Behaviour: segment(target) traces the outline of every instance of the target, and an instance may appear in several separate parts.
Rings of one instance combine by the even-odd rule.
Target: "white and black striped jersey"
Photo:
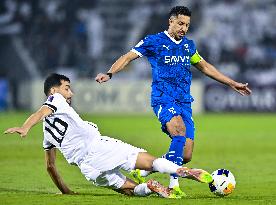
[[[47,100],[42,106],[48,106],[54,112],[43,120],[43,127],[44,137],[43,146],[46,151],[54,147],[60,150],[66,159],[70,164],[79,164],[82,159],[87,153],[91,145],[93,140],[96,136],[100,136],[97,125],[86,121],[83,121],[73,108],[67,103],[65,98],[59,93],[56,93],[50,96],[49,96]]]

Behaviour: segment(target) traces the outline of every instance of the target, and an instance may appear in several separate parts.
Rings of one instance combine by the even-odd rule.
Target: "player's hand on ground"
[[[95,80],[100,83],[105,82],[109,80],[110,80],[110,79],[109,75],[101,73],[100,73],[96,76]]]
[[[9,134],[18,133],[22,138],[26,137],[26,136],[28,132],[28,130],[24,128],[20,127],[12,127],[14,128],[10,128],[5,131],[4,134]]]
[[[249,89],[248,84],[249,83],[242,84],[244,83],[239,83],[235,82],[234,84],[230,85],[230,87],[239,93],[244,96],[246,95],[250,95],[252,91]]]

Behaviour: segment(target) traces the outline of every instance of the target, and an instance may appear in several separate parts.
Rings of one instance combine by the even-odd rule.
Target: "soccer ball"
[[[226,196],[232,193],[235,188],[236,184],[235,178],[234,176],[229,170],[225,169],[218,169],[211,174],[213,178],[213,180],[210,184],[209,182],[209,187],[212,193],[219,196]]]

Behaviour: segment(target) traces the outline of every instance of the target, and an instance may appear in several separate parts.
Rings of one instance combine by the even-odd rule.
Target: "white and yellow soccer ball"
[[[220,169],[216,170],[211,174],[213,178],[213,180],[209,185],[210,191],[216,195],[221,196],[226,196],[232,193],[236,186],[236,183],[234,175],[228,170],[226,169]]]

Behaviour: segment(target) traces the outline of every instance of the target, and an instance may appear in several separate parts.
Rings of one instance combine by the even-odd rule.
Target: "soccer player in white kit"
[[[176,173],[178,176],[195,180],[200,182],[207,183],[212,181],[211,175],[207,172],[201,169],[193,169],[179,166],[163,158],[156,158],[149,154],[143,149],[135,147],[116,139],[101,135],[96,125],[90,122],[83,121],[73,108],[70,106],[73,93],[70,86],[70,79],[66,76],[54,73],[47,77],[44,83],[44,92],[47,97],[46,101],[39,110],[30,116],[21,127],[15,127],[7,129],[4,133],[18,133],[21,137],[25,137],[30,129],[41,120],[43,120],[43,127],[44,137],[43,146],[45,151],[47,170],[53,181],[63,194],[71,194],[73,193],[64,182],[58,172],[55,165],[56,155],[56,149],[60,150],[63,155],[69,164],[78,166],[85,177],[96,185],[110,188],[118,192],[128,195],[146,196],[152,193],[157,193],[159,196],[167,198],[175,198],[175,195],[171,189],[165,187],[155,180],[150,180],[146,183],[138,184],[125,176],[119,171],[122,169],[128,171],[135,169],[147,170],[170,174]]]

